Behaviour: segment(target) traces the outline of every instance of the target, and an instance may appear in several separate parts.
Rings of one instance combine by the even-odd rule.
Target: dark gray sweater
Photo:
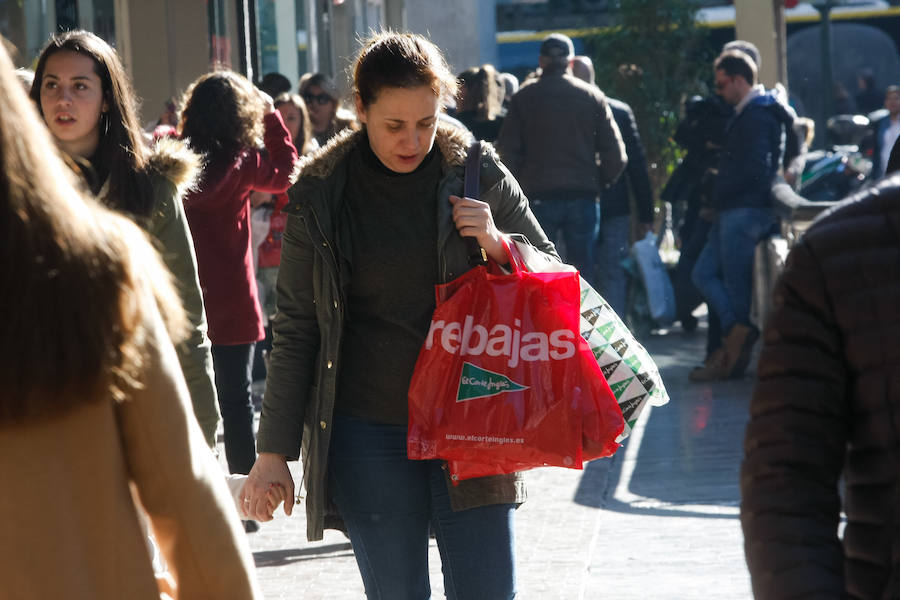
[[[350,220],[353,270],[348,299],[348,315],[341,353],[336,411],[373,421],[401,425],[408,423],[407,392],[419,351],[424,341],[435,306],[434,286],[439,280],[437,244],[437,222],[435,197],[441,173],[438,153],[434,148],[415,172],[400,175],[384,167],[370,148],[364,134],[350,156],[350,171],[345,194]]]

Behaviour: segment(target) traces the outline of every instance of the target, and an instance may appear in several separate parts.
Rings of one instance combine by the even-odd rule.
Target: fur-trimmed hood
[[[184,141],[171,137],[161,137],[153,145],[148,163],[148,167],[151,173],[159,175],[170,181],[176,186],[179,197],[183,197],[187,192],[195,188],[199,181],[203,171],[203,158],[188,147]]]
[[[358,142],[361,136],[365,135],[365,129],[357,131],[345,129],[334,137],[328,143],[311,154],[303,157],[298,162],[298,170],[300,178],[310,177],[324,179],[331,175],[338,164],[345,158]],[[439,123],[435,140],[441,154],[445,167],[455,168],[464,166],[468,150],[472,140],[469,132],[450,125]],[[496,153],[491,145],[487,143],[482,143],[483,150],[496,158]]]

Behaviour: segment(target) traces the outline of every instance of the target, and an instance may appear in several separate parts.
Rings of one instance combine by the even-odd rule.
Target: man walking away
[[[555,33],[546,37],[540,47],[539,65],[541,70],[539,78],[523,86],[511,99],[508,113],[497,141],[497,147],[504,162],[519,182],[530,201],[532,210],[549,237],[557,246],[564,245],[563,259],[575,266],[588,281],[593,281],[595,248],[600,218],[597,196],[600,189],[616,180],[625,167],[627,159],[622,139],[604,94],[596,87],[574,78],[568,68],[574,52],[571,40],[565,35]]]

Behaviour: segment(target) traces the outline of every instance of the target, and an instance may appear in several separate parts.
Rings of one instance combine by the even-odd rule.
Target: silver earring
[[[108,135],[109,123],[109,116],[108,112],[101,114],[104,119],[104,136]]]

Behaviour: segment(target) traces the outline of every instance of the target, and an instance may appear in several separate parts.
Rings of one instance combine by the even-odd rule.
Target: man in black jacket
[[[638,239],[643,238],[653,227],[653,192],[648,172],[644,150],[631,107],[627,103],[608,97],[606,98],[623,140],[628,158],[628,163],[624,172],[609,188],[600,192],[600,234],[598,239],[595,271],[598,292],[604,297],[616,313],[624,318],[626,309],[627,275],[620,262],[628,255],[631,240],[632,222],[630,195],[634,197],[638,223],[636,230]],[[594,67],[588,56],[575,56],[571,63],[572,75],[587,83],[595,85]]]

